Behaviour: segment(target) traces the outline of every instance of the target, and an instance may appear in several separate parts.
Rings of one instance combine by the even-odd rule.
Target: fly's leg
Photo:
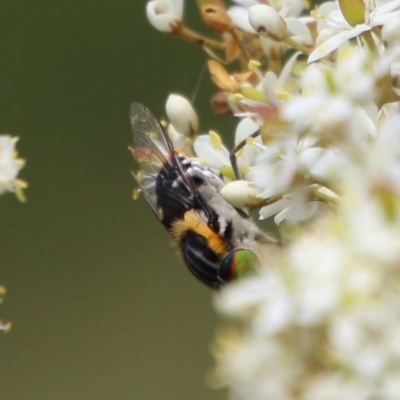
[[[237,153],[246,145],[249,138],[255,138],[260,135],[261,131],[259,128],[257,131],[250,135],[245,139],[238,144],[234,148],[231,152],[229,156],[231,164],[235,178],[235,180],[239,180],[241,179],[241,175],[237,160]]]

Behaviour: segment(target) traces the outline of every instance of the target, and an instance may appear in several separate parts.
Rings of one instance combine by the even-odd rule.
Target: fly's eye
[[[250,250],[246,249],[235,249],[228,253],[222,261],[219,268],[218,273],[218,277],[220,281],[220,285],[242,277],[250,274],[255,271],[258,265],[258,259],[254,252]]]

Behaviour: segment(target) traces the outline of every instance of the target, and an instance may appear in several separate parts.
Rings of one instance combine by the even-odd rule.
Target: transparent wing
[[[173,145],[172,144],[158,120],[148,108],[142,104],[137,102],[131,103],[130,114],[131,126],[133,133],[136,147],[136,141],[140,145],[150,142],[166,156],[174,151]]]
[[[134,147],[131,150],[138,166],[138,170],[134,176],[146,200],[152,208],[155,214],[161,219],[160,211],[157,209],[156,180],[158,174],[160,170],[174,152],[173,147],[162,127],[157,119],[147,107],[140,103],[135,102],[131,104],[130,113],[131,127],[133,134]]]
[[[176,152],[164,129],[161,125],[158,120],[147,107],[140,103],[135,102],[131,104],[130,114],[131,126],[133,133],[134,147],[131,151],[137,162],[139,171],[135,176],[139,186],[142,191],[145,198],[159,219],[163,221],[163,210],[158,209],[157,204],[156,183],[158,174],[160,170],[166,163],[170,163],[171,168],[175,169],[176,173],[181,179],[182,184],[186,187],[187,191],[190,195],[189,199],[192,203],[192,208],[201,209],[204,213],[210,226],[214,227],[214,230],[218,231],[218,216],[211,208],[200,194],[197,185],[189,174],[181,159]]]

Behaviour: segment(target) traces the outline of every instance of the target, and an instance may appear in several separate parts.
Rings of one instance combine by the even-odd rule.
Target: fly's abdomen
[[[206,238],[193,231],[188,231],[183,238],[181,244],[182,255],[186,265],[195,277],[207,285],[213,288],[217,286],[218,269],[221,261],[220,257],[211,249]]]
[[[185,213],[183,219],[175,221],[172,226],[171,233],[175,241],[180,247],[184,261],[189,269],[195,277],[211,287],[216,288],[218,280],[218,270],[222,260],[231,249],[231,243],[210,227],[207,221],[202,218],[198,211],[192,209]]]

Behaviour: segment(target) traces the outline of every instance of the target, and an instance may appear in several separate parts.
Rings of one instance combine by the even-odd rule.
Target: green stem
[[[294,40],[289,36],[287,36],[284,40],[285,43],[291,47],[305,54],[306,55],[310,55],[312,51],[313,50],[309,48]]]

